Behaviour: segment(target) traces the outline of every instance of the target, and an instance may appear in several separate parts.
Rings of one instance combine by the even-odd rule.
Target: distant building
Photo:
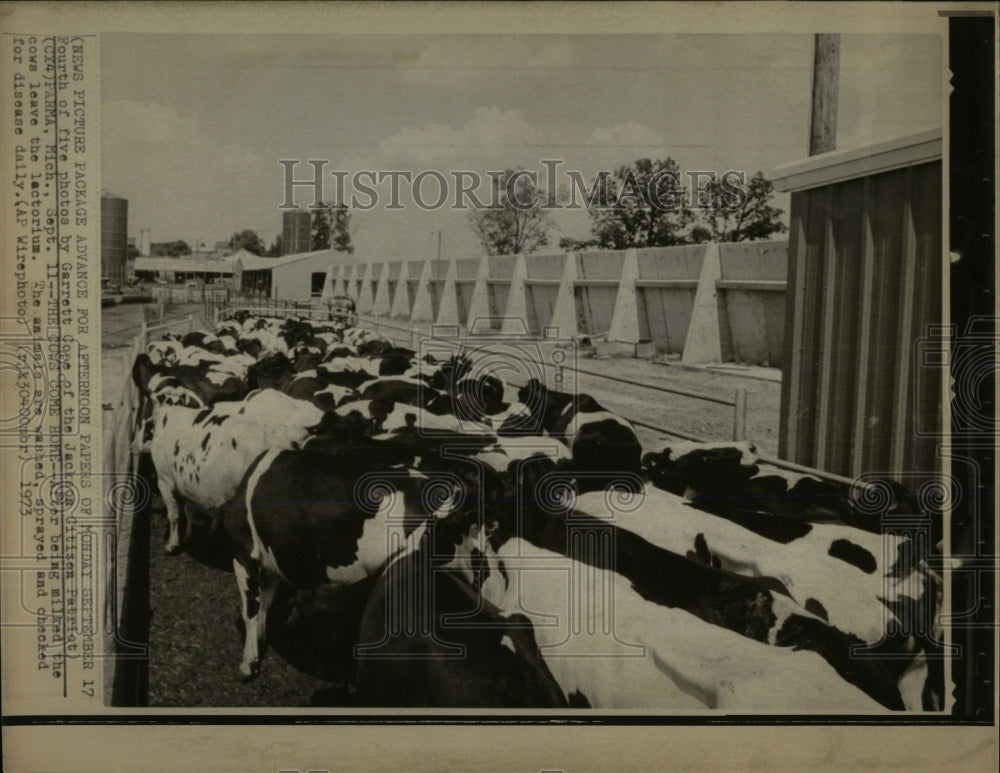
[[[282,229],[281,252],[282,256],[310,252],[311,248],[311,212],[301,209],[283,211],[282,220]]]
[[[103,191],[101,198],[101,277],[124,281],[127,272],[126,263],[128,252],[128,201],[109,191]]]
[[[343,263],[353,262],[353,258],[345,253],[328,250],[272,258],[263,258],[249,254],[242,254],[234,267],[234,287],[241,293],[265,298],[303,300],[321,297],[329,281],[330,273]],[[226,260],[238,257],[234,255]]]
[[[216,284],[232,278],[235,265],[241,256],[251,256],[242,250],[224,259],[196,259],[188,256],[178,258],[158,257],[140,257],[135,260],[134,270],[137,278],[144,280],[162,279],[168,282],[181,282],[189,280],[200,280],[208,284]]]
[[[220,259],[232,253],[233,251],[226,239],[221,241],[216,241],[214,247],[214,255],[216,259]]]
[[[209,248],[205,242],[196,242],[192,247],[190,257],[196,260],[210,260],[216,258],[216,252],[215,248]]]

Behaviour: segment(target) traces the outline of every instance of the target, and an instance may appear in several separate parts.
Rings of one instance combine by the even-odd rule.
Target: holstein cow
[[[176,365],[178,354],[184,348],[178,340],[164,338],[163,340],[153,341],[149,342],[146,347],[146,353],[153,365],[158,367]]]
[[[246,383],[232,371],[239,368],[223,369],[230,366],[217,363],[206,363],[196,366],[185,365],[157,366],[147,354],[140,353],[133,364],[132,377],[140,396],[135,418],[137,432],[141,430],[143,442],[150,442],[154,428],[151,418],[156,405],[168,405],[201,408],[221,402],[243,399],[247,392]]]
[[[280,391],[297,399],[310,401],[324,412],[332,412],[338,407],[350,401],[360,399],[356,390],[328,383],[318,377],[315,369],[295,374],[293,378],[281,382]]]
[[[492,441],[493,431],[486,426],[476,427],[450,414],[435,414],[420,407],[382,399],[370,399],[343,403],[334,413],[344,417],[357,413],[370,423],[372,436],[388,439],[412,436],[420,441],[424,440],[438,442],[467,440],[472,443],[478,438],[489,437]]]
[[[419,542],[409,541],[408,551],[394,558],[381,576],[370,597],[361,622],[355,657],[358,664],[357,685],[359,704],[375,707],[517,708],[567,708],[566,697],[542,659],[530,620],[523,614],[504,615],[494,605],[483,600],[467,578],[455,570],[433,565],[431,554],[443,555],[450,544],[430,551],[431,538],[427,535]]]
[[[248,469],[224,518],[225,528],[234,545],[234,568],[241,596],[246,635],[240,674],[247,679],[259,672],[260,642],[265,639],[267,611],[278,583],[283,580],[300,589],[310,589],[326,583],[351,585],[374,574],[395,554],[408,548],[427,528],[428,519],[447,516],[459,492],[449,488],[443,498],[427,493],[432,481],[422,474],[405,468],[375,472],[363,453],[345,454],[332,463],[329,455],[311,450],[295,451],[270,450],[257,458]]]
[[[578,473],[577,486],[582,491],[601,489],[620,479],[619,472],[637,477],[641,468],[642,448],[630,423],[618,415],[606,410],[590,396],[569,394],[548,389],[535,378],[518,391],[518,398],[529,418],[520,413],[498,429],[499,434],[527,434],[544,432],[565,442],[571,448],[573,469]]]
[[[237,350],[258,358],[262,355],[276,353],[287,354],[288,348],[283,339],[272,329],[264,328],[247,332],[243,332],[237,341]]]
[[[877,534],[882,532],[881,514],[921,513],[915,498],[893,481],[880,481],[878,491],[870,494],[864,484],[850,485],[818,478],[814,475],[790,472],[759,462],[754,444],[746,442],[686,443],[669,444],[661,452],[646,454],[643,458],[644,473],[657,487],[688,498],[699,508],[733,520],[755,525],[747,528],[769,529],[772,539],[792,539],[809,531],[810,523],[831,522],[845,524]],[[858,507],[870,495],[884,505],[883,511],[873,516]]]
[[[924,648],[916,636],[934,628],[937,605],[936,577],[927,569],[926,562],[911,567],[895,557],[907,554],[902,545],[908,538],[895,535],[880,536],[839,524],[815,524],[807,535],[787,542],[774,541],[729,521],[700,511],[672,493],[647,486],[630,508],[608,506],[612,499],[601,494],[583,494],[575,504],[580,511],[606,519],[655,545],[681,555],[691,555],[722,570],[752,577],[777,579],[797,605],[826,622],[865,652],[860,657],[879,660],[893,676],[909,710],[923,708],[922,688],[927,677],[926,664],[918,658]],[[914,692],[906,685],[920,681],[914,704],[909,701]]]
[[[358,394],[360,400],[379,400],[420,407],[439,415],[451,412],[451,402],[439,391],[431,387],[423,380],[398,376],[382,377],[366,382],[360,388]]]
[[[668,552],[613,524],[574,511],[546,513],[530,506],[520,514],[516,529],[509,517],[500,520],[487,541],[486,557],[490,572],[481,587],[482,596],[506,615],[526,615],[533,624],[541,655],[571,705],[587,705],[597,708],[635,708],[866,711],[884,706],[901,707],[897,691],[878,671],[844,658],[833,667],[821,641],[824,623],[803,612],[781,592],[779,584],[733,576]]]
[[[181,340],[182,344],[186,347],[197,347],[214,354],[223,354],[226,348],[225,344],[217,335],[203,331],[192,331],[184,336]]]
[[[323,359],[326,349],[326,345],[318,338],[315,345],[302,343],[295,346],[290,352],[293,367],[296,372],[301,372],[314,369]]]
[[[212,511],[230,502],[248,467],[265,450],[275,448],[295,448],[309,437],[311,428],[321,421],[323,413],[312,404],[291,398],[272,389],[250,394],[243,402],[228,402],[202,409],[156,404],[152,418],[154,433],[147,449],[151,454],[170,527],[166,550],[171,553],[178,551],[182,541],[178,504],[178,497]]]

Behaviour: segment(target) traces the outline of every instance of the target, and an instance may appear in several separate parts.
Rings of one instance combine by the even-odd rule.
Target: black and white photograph
[[[996,8],[990,4],[715,3],[713,14],[689,4],[406,4],[167,4],[142,21],[138,4],[97,4],[65,33],[51,5],[51,29],[30,30],[27,4],[10,3],[1,36],[14,79],[4,87],[4,271],[15,275],[2,304],[0,453],[5,460],[4,564],[5,715],[19,732],[41,732],[58,718],[85,734],[87,722],[193,723],[278,738],[285,722],[348,740],[422,721],[462,735],[584,725],[610,734],[595,758],[512,764],[481,747],[467,769],[643,769],[664,763],[612,748],[614,731],[732,733],[794,726],[926,733],[995,726],[995,218]],[[841,735],[837,754],[804,744],[786,758],[806,769],[870,768],[876,752]],[[997,744],[978,740],[973,754],[956,743],[937,750],[936,770],[995,763]],[[263,769],[337,769],[336,760],[269,759]],[[245,771],[248,758],[219,749],[207,768]],[[743,762],[770,769],[783,758],[765,743]],[[412,769],[462,767],[452,755],[411,764]],[[688,747],[683,767],[708,764]],[[369,758],[352,770],[397,765]]]

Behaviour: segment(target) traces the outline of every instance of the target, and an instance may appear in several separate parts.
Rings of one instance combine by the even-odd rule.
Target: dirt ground
[[[149,705],[162,707],[351,706],[354,698],[348,688],[353,660],[350,645],[337,630],[350,630],[361,611],[366,589],[280,596],[269,619],[269,646],[259,678],[244,684],[237,673],[243,644],[239,600],[227,547],[198,520],[193,539],[182,554],[168,557],[163,551],[168,521],[156,493],[150,507],[139,515],[151,519],[149,554],[150,616]],[[755,440],[761,453],[777,454],[780,384],[771,372],[759,378],[618,358],[580,359],[578,365],[587,370],[730,399],[737,389],[747,389],[747,438]],[[606,407],[632,419],[658,424],[707,439],[726,440],[733,436],[733,407],[581,375],[578,385],[566,381],[566,387],[591,394]],[[103,309],[103,403],[110,403],[129,374],[128,348],[144,318],[141,304]],[[671,439],[655,431],[637,428],[645,450],[660,450]],[[525,381],[532,371],[500,356],[511,381]],[[168,316],[199,313],[201,306],[169,308]],[[542,347],[540,357],[552,357],[552,347]]]

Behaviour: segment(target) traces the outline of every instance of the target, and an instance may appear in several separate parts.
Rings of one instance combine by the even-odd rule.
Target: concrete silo
[[[311,251],[311,212],[301,209],[283,211],[282,220],[282,234],[281,255],[285,255],[302,253]]]
[[[126,262],[128,251],[128,201],[109,191],[103,191],[101,199],[101,273],[103,277],[120,281],[126,278]]]

